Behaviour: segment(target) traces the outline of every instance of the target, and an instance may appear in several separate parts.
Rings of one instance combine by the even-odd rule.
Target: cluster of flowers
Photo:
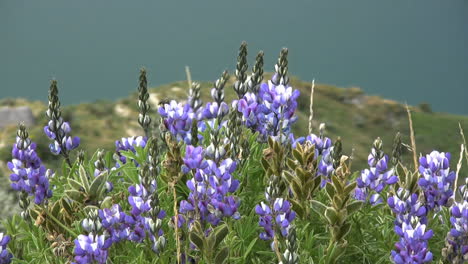
[[[396,250],[392,251],[392,257],[395,263],[425,263],[432,260],[432,254],[428,249],[428,245],[427,240],[433,236],[432,230],[426,231],[427,217],[430,210],[440,210],[442,206],[446,206],[453,193],[452,189],[455,178],[455,173],[450,171],[449,165],[450,159],[450,154],[436,151],[432,151],[430,154],[420,158],[420,162],[419,171],[422,176],[418,182],[419,186],[423,193],[423,198],[418,197],[415,193],[411,194],[406,190],[400,188],[396,195],[388,199],[388,203],[390,207],[397,216],[395,223],[395,232],[400,236],[400,240],[396,245]],[[452,235],[460,235],[457,228],[462,221],[462,210],[457,206],[452,208],[452,216],[451,221],[455,228]],[[422,206],[421,199],[424,204]]]
[[[450,257],[454,258],[458,256],[461,260],[466,261],[468,252],[468,203],[466,200],[462,202],[454,204],[451,209],[451,215],[450,220],[452,227],[449,234],[447,238],[447,242],[452,246],[451,251]]]
[[[289,136],[291,132],[291,126],[297,119],[295,113],[297,106],[297,99],[300,94],[299,90],[293,88],[288,84],[274,84],[271,79],[266,83],[261,83],[259,93],[247,92],[242,99],[238,100],[237,107],[238,111],[242,113],[243,119],[246,126],[259,132],[261,137],[265,141],[269,136],[280,137],[280,140],[286,140]]]
[[[449,198],[453,196],[453,187],[455,179],[455,172],[450,171],[449,164],[451,156],[450,153],[439,152],[437,151],[433,151],[424,157],[421,157],[419,161],[420,162],[419,171],[422,176],[418,182],[419,186],[424,191],[425,203],[429,210],[434,210],[438,211],[443,206],[447,205]]]
[[[12,255],[7,249],[7,244],[9,243],[10,239],[11,238],[7,235],[2,234],[4,233],[0,233],[0,264],[7,264],[11,263]]]
[[[146,237],[146,233],[148,233],[150,239],[153,243],[152,248],[154,252],[159,253],[164,246],[166,242],[161,228],[162,222],[161,220],[166,216],[166,212],[161,209],[155,204],[159,202],[155,200],[153,195],[157,190],[156,180],[152,180],[149,187],[145,187],[142,183],[129,187],[130,196],[128,197],[128,201],[132,208],[131,214],[125,216],[125,222],[130,228],[130,232],[128,236],[128,239],[135,242],[143,242]],[[148,216],[154,215],[154,217],[150,217]]]
[[[221,160],[218,165],[215,161],[208,159],[207,161],[204,156],[205,152],[202,147],[196,147],[188,145],[186,149],[186,155],[184,159],[184,165],[182,169],[184,173],[193,172],[194,177],[187,181],[187,185],[190,191],[188,199],[181,201],[179,211],[182,214],[179,219],[179,227],[186,223],[190,225],[197,213],[199,218],[202,222],[207,222],[213,225],[217,225],[223,217],[231,217],[235,219],[239,219],[240,215],[238,211],[239,201],[233,196],[228,195],[238,190],[239,185],[239,181],[233,178],[232,174],[236,168],[236,162],[229,158]]]
[[[286,200],[282,198],[276,198],[271,205],[268,205],[263,202],[255,208],[256,213],[260,216],[259,225],[264,228],[264,232],[261,233],[259,237],[263,240],[272,240],[274,237],[278,229],[283,237],[287,237],[291,226],[290,225],[295,218],[296,215],[294,211],[291,210],[291,204]]]
[[[159,107],[158,111],[162,118],[165,128],[175,137],[177,141],[182,141],[188,144],[192,144],[192,135],[191,131],[193,123],[196,119],[198,131],[204,131],[206,128],[206,124],[214,128],[214,123],[216,119],[227,115],[229,111],[229,106],[224,102],[208,102],[205,106],[200,108],[195,111],[191,106],[189,102],[183,103],[178,103],[174,100],[171,100],[168,104],[164,104],[164,106]],[[218,125],[225,126],[226,120]],[[201,135],[198,135],[199,139],[201,139]],[[214,87],[212,90],[217,91]]]
[[[427,217],[427,208],[419,201],[417,193],[410,194],[407,190],[400,188],[395,195],[388,198],[388,204],[392,210],[396,214],[395,227],[395,232],[400,236],[400,240],[395,245],[397,250],[392,250],[391,255],[394,262],[398,264],[409,263],[426,263],[432,261],[433,255],[429,250],[427,240],[431,238],[433,234],[432,230],[426,231]]]
[[[62,148],[65,148],[65,152],[68,152],[78,147],[80,143],[80,138],[75,136],[73,138],[69,135],[71,131],[71,128],[68,122],[63,122],[61,117],[59,121],[54,120],[50,120],[48,124],[44,127],[44,131],[48,138],[55,141],[49,145],[50,150],[53,154],[57,155],[64,151]],[[54,124],[58,125],[57,132],[61,135],[57,135],[53,131]],[[61,139],[61,142],[57,141]]]
[[[34,196],[34,200],[37,205],[43,203],[46,198],[50,198],[52,196],[52,192],[49,188],[49,178],[53,174],[51,170],[47,170],[38,156],[36,152],[36,144],[28,138],[22,138],[18,136],[12,150],[12,161],[8,163],[8,167],[12,172],[9,179],[12,181],[11,186],[14,190],[24,192]]]
[[[361,175],[356,179],[357,185],[355,192],[355,198],[359,200],[366,201],[369,197],[369,201],[372,206],[383,202],[380,196],[381,191],[388,185],[394,184],[398,181],[398,177],[394,173],[394,169],[388,169],[389,159],[387,155],[383,155],[383,157],[378,157],[378,151],[376,148],[372,148],[371,152],[368,157],[368,164],[370,168],[365,170],[361,171]],[[375,192],[374,194],[370,195],[371,190]]]
[[[158,254],[160,250],[165,244],[165,239],[161,227],[161,220],[154,221],[151,217],[147,217],[148,212],[154,208],[151,202],[151,194],[156,191],[156,184],[153,180],[150,190],[146,190],[142,184],[133,185],[129,187],[129,194],[128,201],[132,208],[130,214],[124,213],[119,204],[114,204],[111,208],[107,208],[98,211],[99,219],[85,219],[83,222],[83,227],[88,233],[88,235],[79,235],[75,242],[75,259],[79,264],[99,262],[100,263],[106,263],[108,255],[108,249],[112,244],[117,243],[123,240],[128,240],[139,243],[144,241],[148,233],[150,239],[153,243],[152,249]],[[160,210],[156,219],[163,219],[166,214],[164,210]],[[98,235],[102,228],[104,229],[103,234]]]
[[[74,253],[76,262],[73,264],[81,264],[96,263],[102,264],[106,263],[108,255],[108,248],[112,245],[112,241],[109,237],[108,233],[102,231],[102,224],[100,219],[96,210],[93,210],[88,213],[88,217],[82,221],[82,228],[86,231],[87,235],[81,234],[74,240],[75,246]]]

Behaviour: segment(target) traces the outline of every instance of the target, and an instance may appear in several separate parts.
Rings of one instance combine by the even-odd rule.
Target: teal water
[[[154,86],[185,78],[184,65],[191,66],[193,79],[215,81],[224,69],[234,70],[238,46],[242,40],[248,41],[251,64],[257,51],[265,50],[266,70],[271,71],[281,48],[289,47],[290,73],[303,79],[343,86],[359,86],[367,93],[382,96],[415,105],[424,101],[429,102],[434,110],[468,115],[468,0],[304,0],[300,1],[256,0],[225,1],[215,0],[184,1],[180,0],[137,1],[119,0],[44,0],[38,1],[0,0],[0,97],[23,97],[46,101],[50,78],[56,78],[59,82],[61,100],[66,104],[94,101],[98,99],[114,99],[123,97],[136,88],[139,67],[144,66],[148,69],[150,85]]]

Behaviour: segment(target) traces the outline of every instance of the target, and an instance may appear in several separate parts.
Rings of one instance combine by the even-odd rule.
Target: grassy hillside
[[[328,85],[318,84],[315,89],[314,100],[314,131],[317,132],[319,124],[323,122],[327,124],[326,134],[334,140],[339,136],[343,139],[344,152],[350,154],[354,148],[355,160],[353,164],[353,170],[360,170],[366,167],[367,156],[374,139],[379,136],[383,139],[385,153],[391,153],[392,140],[396,132],[401,131],[405,143],[409,144],[409,135],[408,120],[405,106],[396,102],[378,97],[365,95],[359,88],[340,88]],[[98,101],[91,103],[69,106],[62,108],[64,119],[71,123],[72,134],[81,137],[81,146],[90,156],[99,147],[110,151],[114,151],[114,141],[122,137],[144,134],[137,124],[137,94],[135,90],[127,97],[115,102],[109,101]],[[454,168],[458,159],[461,140],[459,132],[459,122],[468,134],[468,116],[462,116],[424,111],[417,107],[412,108],[418,153],[427,153],[434,149],[452,153],[452,167]],[[53,156],[48,150],[49,141],[43,133],[42,128],[47,122],[45,115],[46,104],[39,102],[33,102],[21,99],[4,99],[0,101],[0,106],[16,106],[25,105],[31,107],[37,120],[37,126],[29,128],[32,140],[38,143],[39,154],[48,166],[57,166],[59,157]],[[310,83],[292,77],[291,82],[293,87],[299,89],[301,93],[299,100],[298,122],[294,126],[294,132],[298,137],[307,135],[310,94]],[[153,111],[153,120],[158,119],[156,109],[158,102],[163,99],[176,99],[185,100],[188,92],[187,82],[180,81],[150,89],[150,101]],[[5,165],[7,161],[11,159],[10,150],[15,137],[16,126],[10,126],[0,132],[0,175],[9,175]],[[210,94],[212,83],[202,81],[201,85],[204,102],[211,101]],[[227,85],[226,101],[229,101],[235,97],[232,87],[232,78]],[[410,160],[407,152],[404,158]],[[66,97],[66,94],[59,94],[60,97]],[[462,173],[467,175],[466,168]],[[6,183],[6,179],[0,181]]]

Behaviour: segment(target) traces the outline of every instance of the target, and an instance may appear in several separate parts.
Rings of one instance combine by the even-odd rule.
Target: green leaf
[[[344,189],[343,190],[343,185],[336,175],[333,175],[332,178],[333,186],[338,194],[342,194]]]
[[[258,239],[258,237],[255,238],[255,239],[251,241],[249,245],[245,251],[243,257],[243,259],[245,262],[248,256],[252,250]]]
[[[218,252],[215,258],[215,262],[213,262],[218,264],[226,263],[224,262],[228,259],[229,253],[229,249],[228,247],[224,247]]]
[[[312,200],[311,203],[311,208],[320,215],[324,216],[326,211],[327,207],[326,205],[318,201],[314,200]]]
[[[83,188],[84,191],[84,187],[77,181],[73,179],[69,178],[68,180],[68,184],[74,189],[78,191],[79,191]]]
[[[347,195],[351,193],[356,187],[357,183],[355,181],[351,183],[346,186],[344,190],[344,195]]]
[[[84,195],[80,192],[75,190],[67,190],[66,192],[65,190],[65,195],[71,199],[72,200],[82,203]]]
[[[193,232],[191,232],[189,236],[191,242],[201,251],[203,251],[204,247],[204,239],[200,237],[197,233]]]
[[[334,199],[333,198],[335,194],[335,190],[332,185],[332,184],[327,182],[325,188],[326,191],[330,199]]]
[[[99,197],[100,193],[101,192],[107,178],[107,170],[96,177],[94,179],[90,187],[89,193],[90,197],[97,198],[95,197]]]
[[[348,216],[349,215],[350,215],[357,211],[361,209],[364,203],[362,201],[356,200],[351,202],[347,205]]]
[[[326,218],[331,225],[333,225],[339,222],[340,217],[339,217],[338,213],[335,209],[331,207],[327,207],[324,214]]]
[[[108,208],[112,207],[113,201],[112,202],[112,197],[108,196],[104,198],[100,205],[101,209]]]
[[[81,165],[80,164],[79,170],[79,174],[80,180],[82,184],[82,186],[85,190],[85,192],[87,192],[88,194],[90,186],[89,185],[88,176],[83,166]]]
[[[215,229],[212,235],[216,236],[215,237],[215,241],[213,249],[216,249],[223,240],[227,235],[229,233],[229,229],[228,229],[227,225],[223,225],[216,228]]]

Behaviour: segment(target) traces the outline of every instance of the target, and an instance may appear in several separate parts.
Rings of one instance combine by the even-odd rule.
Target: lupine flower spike
[[[450,167],[449,165],[451,156],[450,153],[439,152],[437,151],[432,151],[431,153],[419,159],[420,162],[419,171],[422,176],[419,180],[418,183],[424,194],[425,201],[429,211],[435,209],[433,210],[439,211],[441,207],[449,205],[449,200],[453,194],[453,187],[456,175],[454,171],[450,171]]]
[[[366,201],[369,199],[371,205],[379,204],[383,201],[380,194],[386,186],[396,183],[398,181],[398,177],[394,173],[394,169],[388,169],[389,161],[389,157],[382,152],[382,140],[378,137],[374,142],[371,152],[368,157],[368,163],[370,168],[362,171],[360,176],[356,179],[358,187],[355,192],[355,198],[359,200]],[[371,192],[376,192],[372,194]]]
[[[74,149],[78,147],[80,143],[80,137],[70,137],[71,128],[68,122],[64,122],[64,121],[61,115],[60,102],[58,96],[57,80],[52,80],[51,85],[49,91],[49,100],[48,109],[46,112],[46,114],[49,119],[48,125],[44,126],[44,131],[48,138],[54,141],[49,146],[51,152],[56,155],[62,154],[65,159],[70,167],[72,166],[69,156],[69,152]]]
[[[22,192],[34,196],[34,202],[37,204],[41,204],[48,198],[52,197],[52,191],[49,187],[49,178],[52,174],[52,171],[47,170],[38,156],[36,150],[36,144],[29,139],[28,134],[24,125],[20,124],[17,134],[16,142],[13,146],[12,155],[13,158],[11,162],[8,162],[8,166],[12,173],[10,176],[11,186],[14,190]],[[23,210],[26,210],[28,204],[29,204],[23,194],[21,204]]]
[[[145,131],[146,137],[150,136],[150,129],[151,119],[149,115],[150,107],[149,102],[148,104],[149,94],[147,88],[147,84],[146,71],[143,67],[140,71],[139,83],[138,92],[139,92],[138,99],[138,105],[139,113],[138,122],[140,125],[144,130]]]

